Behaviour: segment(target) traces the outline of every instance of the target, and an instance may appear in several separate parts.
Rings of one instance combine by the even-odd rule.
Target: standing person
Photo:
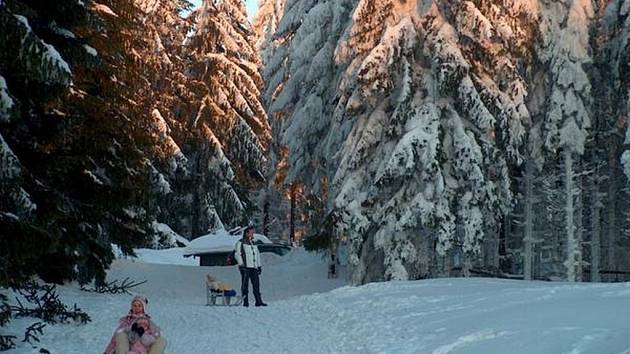
[[[243,237],[235,244],[235,258],[238,264],[241,274],[242,284],[243,306],[249,306],[248,297],[248,293],[249,281],[251,280],[255,302],[255,306],[268,306],[262,300],[259,287],[260,287],[260,283],[259,276],[262,270],[261,265],[260,253],[256,245],[253,244],[254,230],[253,226],[248,226],[243,232]]]
[[[136,351],[135,349],[142,349],[135,343],[138,341],[148,349],[148,354],[163,354],[166,346],[166,340],[161,336],[159,327],[151,320],[150,316],[146,313],[148,300],[145,297],[137,295],[132,299],[129,312],[119,320],[119,323],[109,344],[103,353],[108,354],[128,354],[131,346]],[[145,321],[147,321],[145,329]],[[142,327],[141,331],[138,327]]]

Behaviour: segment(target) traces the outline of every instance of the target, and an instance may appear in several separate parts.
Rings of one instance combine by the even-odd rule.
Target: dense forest
[[[61,0],[53,3],[31,0],[1,0],[0,5],[0,287],[15,286],[35,275],[48,282],[103,282],[117,246],[127,255],[137,247],[175,247],[175,233],[190,240],[216,229],[254,223],[271,238],[322,249],[348,263],[355,285],[373,281],[482,274],[537,279],[580,281],[615,281],[630,275],[629,120],[630,102],[630,1],[461,0],[260,0],[258,15],[250,22],[242,0],[204,0],[198,8],[185,0]]]
[[[105,280],[105,270],[113,260],[112,244],[129,254],[136,247],[169,247],[175,245],[170,229],[191,240],[214,228],[246,222],[255,208],[251,190],[261,187],[266,177],[266,154],[271,135],[265,111],[258,97],[262,86],[254,37],[241,0],[208,2],[188,15],[193,6],[186,0],[148,1],[118,0],[96,2],[71,0],[56,2],[26,1],[4,1],[0,3],[0,226],[0,286],[14,285],[35,274],[52,283],[75,279],[84,282]]]
[[[316,223],[320,231],[312,230],[314,244],[338,253],[340,245],[347,245],[354,284],[382,280],[482,274],[577,281],[610,281],[628,278],[630,245],[628,215],[628,177],[630,173],[627,131],[630,100],[630,1],[569,1],[476,1],[262,0],[258,22],[265,89],[263,96],[274,138],[272,158],[278,161],[275,175],[287,186],[299,186],[303,205],[320,205],[326,218]]]

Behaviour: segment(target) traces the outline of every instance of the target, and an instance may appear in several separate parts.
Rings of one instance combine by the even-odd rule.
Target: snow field
[[[263,299],[270,304],[267,308],[219,307],[204,307],[204,276],[209,273],[238,287],[239,275],[236,267],[206,267],[144,263],[150,259],[176,263],[182,262],[177,250],[154,251],[141,249],[138,261],[117,260],[110,271],[110,279],[122,279],[128,276],[135,280],[148,280],[136,289],[149,298],[148,311],[163,331],[169,343],[167,353],[405,353],[449,354],[454,353],[487,354],[491,353],[610,354],[630,353],[630,283],[603,284],[534,282],[479,278],[458,278],[369,284],[358,287],[344,286],[344,279],[327,280],[324,259],[297,249],[285,257],[266,254],[261,283]],[[62,300],[76,304],[90,314],[92,322],[84,326],[70,325],[47,326],[40,345],[54,353],[99,353],[108,342],[117,320],[128,308],[131,297],[127,295],[105,295],[82,292],[72,285],[59,287]],[[39,349],[20,343],[18,353],[37,353]],[[18,330],[35,321],[16,320],[10,329]]]

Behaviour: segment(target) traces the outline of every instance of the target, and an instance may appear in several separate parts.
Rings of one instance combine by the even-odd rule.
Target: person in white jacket
[[[238,264],[239,269],[241,273],[242,284],[241,289],[243,297],[243,306],[249,306],[248,295],[249,282],[251,281],[255,300],[255,306],[268,306],[262,300],[260,292],[260,281],[259,276],[262,272],[260,253],[257,247],[253,242],[254,232],[253,226],[248,226],[243,232],[243,238],[235,244],[235,258]]]

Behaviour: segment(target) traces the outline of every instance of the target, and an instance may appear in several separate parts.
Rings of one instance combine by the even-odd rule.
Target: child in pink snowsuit
[[[146,314],[147,298],[140,296],[135,296],[131,302],[131,307],[128,314],[120,319],[118,325],[110,342],[104,352],[106,354],[163,354],[166,346],[166,341],[160,334],[160,329],[153,322],[148,314]]]

